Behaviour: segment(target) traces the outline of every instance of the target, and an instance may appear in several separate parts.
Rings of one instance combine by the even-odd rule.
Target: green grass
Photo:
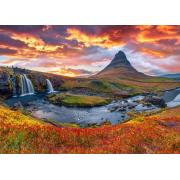
[[[173,80],[165,78],[157,77],[153,77],[138,79],[132,79],[127,76],[128,77],[118,77],[114,75],[112,78],[112,76],[108,77],[95,78],[72,79],[64,81],[60,88],[62,90],[68,90],[72,91],[72,92],[82,88],[88,92],[90,92],[104,95],[105,94],[109,97],[113,97],[118,95],[115,94],[122,94],[120,93],[126,91],[127,95],[131,96],[136,94],[147,93],[156,93],[163,90],[172,89],[180,86],[180,82],[176,82]]]
[[[70,106],[86,107],[99,106],[104,105],[110,103],[111,100],[108,98],[101,97],[97,96],[91,96],[81,95],[67,94],[62,93],[58,94],[53,94],[48,96],[47,99],[52,103],[61,105]]]
[[[66,127],[71,128],[79,128],[80,126],[79,125],[72,122],[71,124],[71,122],[69,123],[65,122],[67,123],[63,122],[62,122],[52,119],[53,118],[49,118],[47,122],[46,120],[46,122],[59,127],[64,127],[68,128]]]

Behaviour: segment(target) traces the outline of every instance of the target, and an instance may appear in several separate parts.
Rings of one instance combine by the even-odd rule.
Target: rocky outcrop
[[[28,78],[32,81],[34,88],[36,92],[41,92],[46,90],[47,88],[46,79],[49,79],[52,83],[54,88],[58,90],[64,82],[66,79],[67,78],[58,75],[47,73],[40,72],[34,71],[18,68],[0,67],[0,96],[12,96],[13,94],[13,87],[16,86],[16,92],[19,96],[20,92],[19,92],[21,84],[20,83],[20,75],[25,74],[26,74]],[[13,79],[15,79],[15,83],[14,84]]]
[[[7,72],[5,68],[1,68],[3,69],[0,69],[0,94],[4,95],[8,95],[12,93],[11,90],[12,92],[12,84],[10,80],[11,75],[8,71]]]
[[[160,107],[163,108],[167,106],[164,100],[164,99],[161,98],[157,96],[146,96],[144,99],[145,102],[150,103],[152,104]]]

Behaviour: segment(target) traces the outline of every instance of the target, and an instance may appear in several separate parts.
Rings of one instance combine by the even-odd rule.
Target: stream
[[[16,97],[12,98],[6,100],[6,104],[12,107],[15,103],[20,103],[27,112],[31,113],[33,117],[39,118],[48,121],[57,121],[65,123],[74,123],[79,125],[83,127],[89,125],[96,124],[100,124],[106,121],[108,121],[114,124],[120,123],[125,121],[129,118],[128,116],[128,112],[131,111],[141,112],[146,111],[157,111],[161,109],[153,105],[149,106],[144,105],[140,103],[140,100],[143,100],[145,96],[142,95],[136,96],[122,100],[117,101],[113,101],[109,104],[104,106],[96,107],[70,107],[60,106],[54,105],[43,99],[47,95],[44,93],[40,93],[42,94],[37,94],[20,97]],[[180,92],[180,88],[164,92],[162,97],[168,105],[169,102],[171,108],[173,100]],[[179,100],[178,104],[175,105],[180,105],[180,101]]]

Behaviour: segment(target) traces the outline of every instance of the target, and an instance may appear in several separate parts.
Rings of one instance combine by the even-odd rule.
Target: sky
[[[96,73],[100,71],[109,64],[112,59],[119,50],[124,51],[128,59],[135,68],[139,71],[149,75],[159,75],[180,72],[180,26],[151,26],[147,25],[145,26],[109,25],[105,25],[101,26],[97,25],[84,26],[50,25],[39,26],[35,25],[17,26],[6,26],[0,25],[0,66],[11,66],[35,70],[39,71],[74,77],[77,76],[88,76]]]

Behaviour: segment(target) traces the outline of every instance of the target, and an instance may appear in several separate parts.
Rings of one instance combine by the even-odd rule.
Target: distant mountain
[[[124,52],[123,51],[119,51],[112,60],[111,63],[95,76],[98,77],[113,77],[111,76],[122,78],[138,78],[142,79],[143,78],[148,78],[152,76],[148,76],[142,73],[137,71],[131,64],[128,60]]]
[[[175,79],[180,80],[180,73],[176,73],[178,74],[167,74],[160,76],[162,77]]]

